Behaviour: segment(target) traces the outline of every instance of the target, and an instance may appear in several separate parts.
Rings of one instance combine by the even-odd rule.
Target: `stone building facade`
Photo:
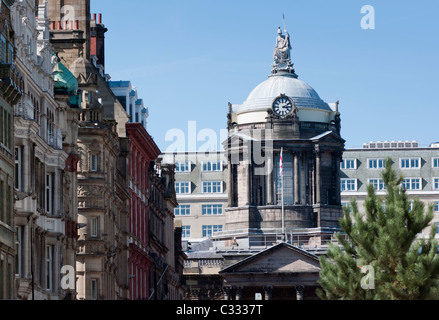
[[[19,71],[15,66],[15,42],[11,8],[15,2],[11,0],[2,0],[0,3],[0,299],[15,299],[16,293],[14,279],[16,265],[15,260],[16,252],[14,222],[14,188],[15,190],[14,174],[15,161],[14,154],[14,108],[23,94],[24,89],[24,85],[22,77]]]
[[[339,231],[339,220],[342,215],[340,191],[340,168],[345,142],[341,137],[341,122],[338,102],[331,104],[324,102],[310,85],[299,79],[291,62],[289,36],[279,29],[271,75],[251,92],[246,101],[240,105],[229,104],[228,121],[228,138],[223,144],[225,152],[227,175],[225,182],[228,202],[224,210],[224,229],[213,233],[209,238],[190,248],[185,267],[187,286],[186,299],[316,299],[315,290],[318,286],[319,270],[318,255],[326,252],[328,243],[334,241],[334,233]]]
[[[129,290],[128,267],[128,239],[129,195],[127,186],[128,176],[127,158],[129,153],[129,144],[125,132],[125,123],[129,120],[127,115],[107,84],[108,76],[104,72],[102,51],[105,28],[90,17],[90,1],[65,1],[61,3],[49,0],[47,7],[51,25],[50,39],[56,53],[71,71],[78,84],[81,93],[77,140],[79,159],[77,180],[78,225],[79,229],[76,258],[77,298],[89,300],[108,300],[127,299]]]
[[[129,184],[130,206],[129,229],[130,233],[129,246],[130,300],[144,300],[149,298],[150,294],[150,275],[149,240],[149,222],[150,218],[148,200],[149,202],[149,171],[150,163],[155,161],[161,152],[151,137],[140,123],[126,123],[127,136],[130,143],[129,149],[130,155],[128,164],[129,168]]]
[[[78,114],[78,83],[73,76],[53,55],[49,34],[49,24],[45,3],[35,8],[35,1],[21,0],[16,2],[12,8],[16,42],[18,47],[16,65],[23,75],[25,93],[15,108],[15,188],[16,192],[15,215],[17,251],[16,260],[16,282],[17,298],[22,299],[56,300],[71,296],[76,287],[61,288],[62,266],[75,266],[75,239],[76,233],[71,222],[76,220],[76,195],[72,191],[76,186],[76,176],[72,172],[75,164],[77,129],[74,124]]]
[[[148,183],[150,191],[148,203],[149,203],[149,258],[151,262],[150,267],[150,293],[149,300],[182,300],[185,290],[184,281],[182,276],[184,263],[186,256],[183,251],[181,245],[181,226],[174,222],[174,210],[178,203],[176,198],[174,186],[175,181],[174,172],[174,165],[162,164],[162,159],[160,158],[155,161],[150,163],[148,175]]]

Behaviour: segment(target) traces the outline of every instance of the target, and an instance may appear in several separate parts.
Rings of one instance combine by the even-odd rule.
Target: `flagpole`
[[[286,239],[285,238],[285,221],[284,202],[284,181],[283,162],[283,148],[281,148],[280,164],[281,166],[281,180],[282,188],[281,193],[282,211],[282,240]]]

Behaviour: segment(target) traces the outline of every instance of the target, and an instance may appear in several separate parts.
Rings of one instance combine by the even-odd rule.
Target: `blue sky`
[[[112,0],[91,0],[91,13],[102,13],[105,26],[109,29],[106,35],[106,72],[115,80],[130,80],[151,110],[147,129],[163,152],[172,142],[165,141],[166,133],[173,128],[188,132],[188,121],[196,121],[196,131],[208,128],[220,134],[220,130],[226,128],[228,103],[241,104],[258,84],[266,80],[271,71],[272,57],[278,26],[282,26],[282,15],[285,15],[287,28],[292,38],[292,59],[299,78],[312,86],[324,101],[330,103],[339,100],[342,119],[342,133],[347,148],[358,147],[368,141],[417,140],[423,147],[439,140],[438,120],[439,68],[439,2],[435,0],[406,1],[402,0],[318,0],[296,1],[240,0],[177,0],[159,1],[127,0],[123,2]],[[361,29],[361,7],[371,4],[375,10],[375,30]]]

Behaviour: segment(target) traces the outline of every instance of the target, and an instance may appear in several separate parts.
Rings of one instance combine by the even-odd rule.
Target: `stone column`
[[[304,300],[304,286],[303,286],[300,285],[295,287],[296,291],[296,296],[297,300],[301,301]]]
[[[243,299],[243,287],[235,287],[236,300],[238,301]]]
[[[232,288],[230,287],[224,287],[223,290],[224,300],[232,300]]]
[[[307,205],[307,199],[306,190],[308,169],[306,153],[302,153],[301,156],[301,161],[302,165],[301,172],[301,204],[305,205],[306,203]]]
[[[266,188],[267,196],[267,205],[272,205],[273,203],[273,169],[274,171],[273,164],[273,153],[269,153],[268,155],[267,153],[267,164],[266,162],[267,168],[267,175],[266,184],[267,190]]]
[[[272,300],[272,294],[273,288],[272,286],[268,286],[263,288],[265,293],[265,300]]]
[[[238,191],[237,189],[238,197],[238,207],[242,207],[251,205],[250,204],[250,194],[251,190],[250,186],[250,176],[249,172],[250,168],[250,164],[248,160],[244,159],[244,161],[240,162],[239,166],[238,167]]]
[[[342,153],[336,153],[335,158],[335,173],[336,192],[335,199],[336,205],[340,205],[341,203],[341,180],[340,169],[340,165],[342,158]]]
[[[300,181],[299,162],[299,154],[298,152],[294,152],[294,203],[296,204],[300,204]]]
[[[315,166],[316,168],[315,175],[316,195],[315,201],[316,199],[316,204],[321,204],[321,176],[320,172],[321,162],[321,153],[317,145],[315,152],[316,160]]]

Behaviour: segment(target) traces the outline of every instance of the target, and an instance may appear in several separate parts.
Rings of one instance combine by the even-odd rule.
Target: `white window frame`
[[[202,164],[202,172],[222,172],[223,170],[223,162],[221,161],[203,161]]]
[[[420,169],[421,167],[421,158],[419,157],[412,157],[408,158],[401,158],[399,159],[400,169]],[[407,167],[403,167],[403,161],[407,161],[408,159],[409,163],[409,166]],[[414,167],[412,161],[416,160],[418,165],[419,166]]]
[[[210,237],[212,236],[214,232],[219,232],[223,231],[223,225],[203,225],[202,228],[202,236],[203,238]]]
[[[386,187],[383,179],[381,178],[371,178],[369,179],[368,180],[368,184],[373,184],[377,192],[378,191],[382,191],[386,190]]]
[[[223,205],[221,204],[202,204],[202,215],[205,216],[214,216],[223,215]]]
[[[191,206],[189,205],[178,205],[174,210],[174,215],[177,216],[190,216],[191,214]]]
[[[410,178],[409,176],[408,178],[404,178],[403,183],[402,181],[402,186],[405,187],[405,185],[409,180],[409,184],[410,188],[404,188],[408,191],[417,191],[422,190],[422,178],[418,177]],[[411,188],[413,187],[413,183],[416,183],[415,180],[419,180],[419,188]]]
[[[435,190],[439,190],[439,177],[433,177],[432,180],[432,189]]]
[[[192,164],[190,161],[178,161],[176,162],[175,163],[175,172],[180,173],[189,173],[191,172],[191,168]],[[183,167],[183,171],[182,169]]]
[[[367,161],[368,169],[375,170],[385,169],[385,159],[383,158],[368,158]],[[371,166],[371,161],[376,161],[376,167]],[[382,163],[382,166],[380,166],[380,163]]]
[[[182,238],[190,238],[191,234],[191,226],[189,225],[183,225],[182,228]]]
[[[432,168],[438,168],[439,170],[439,157],[433,157],[432,160]],[[437,164],[435,167],[435,162],[437,162]]]
[[[216,194],[223,193],[223,181],[203,181],[202,186],[202,193],[209,194]]]
[[[435,201],[434,204],[434,209],[433,209],[435,213],[439,212],[439,201]]]
[[[175,188],[176,194],[181,194],[179,195],[186,194],[190,194],[191,192],[191,182],[187,181],[176,181],[175,184]],[[182,187],[184,192],[180,192],[182,191]]]
[[[343,178],[342,180],[341,178],[341,188],[342,192],[353,192],[357,191],[358,187],[358,179],[347,178]],[[354,181],[354,189],[348,190],[348,188],[347,187],[349,182],[351,182]],[[344,190],[343,191],[343,186],[345,186]]]
[[[346,158],[345,160],[344,158],[340,164],[340,168],[343,170],[357,170],[357,159],[353,158]],[[349,165],[349,168],[347,165],[348,162],[352,162],[352,165]]]

